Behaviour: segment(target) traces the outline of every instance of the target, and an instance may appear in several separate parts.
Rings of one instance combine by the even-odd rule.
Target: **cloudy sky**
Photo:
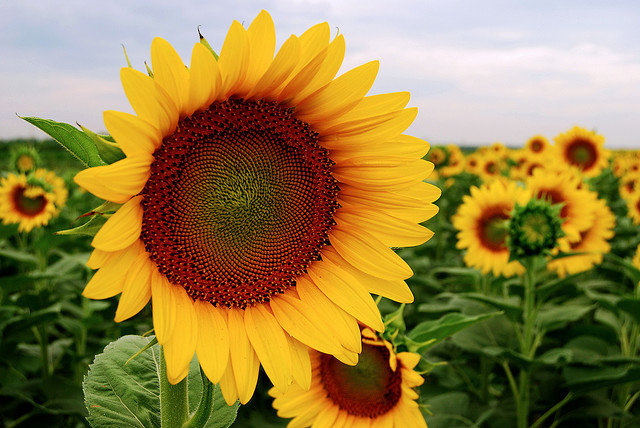
[[[262,8],[270,12],[275,22],[279,45],[291,34],[299,34],[318,22],[327,21],[336,33],[344,34],[347,48],[343,71],[373,59],[380,59],[380,72],[371,93],[409,90],[412,95],[410,105],[419,107],[419,115],[409,132],[433,143],[485,144],[499,141],[512,146],[522,145],[530,136],[539,133],[551,138],[577,124],[604,134],[608,148],[640,148],[640,1],[615,1],[569,0],[563,1],[463,0],[207,0],[63,0],[1,0],[0,5],[0,138],[43,137],[42,133],[16,116],[37,116],[70,123],[77,122],[96,131],[103,131],[102,110],[131,111],[119,81],[119,68],[127,64],[122,49],[123,44],[134,67],[144,70],[144,62],[150,60],[149,45],[156,35],[169,40],[187,64],[198,27],[218,52],[233,19],[248,25]]]

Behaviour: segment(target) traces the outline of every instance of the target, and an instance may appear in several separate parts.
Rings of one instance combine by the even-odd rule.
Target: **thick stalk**
[[[160,402],[161,424],[161,428],[181,428],[187,420],[189,415],[187,387],[187,378],[184,379],[176,385],[172,385],[167,378],[166,370],[166,366],[163,349],[161,347],[160,364]]]
[[[535,351],[535,341],[534,332],[536,313],[535,290],[535,274],[536,264],[534,259],[529,259],[524,261],[525,270],[524,279],[523,330],[521,343],[521,353],[528,358],[533,358]],[[530,407],[530,375],[529,368],[522,368],[519,377],[519,396],[517,402],[517,428],[528,428],[528,423]]]

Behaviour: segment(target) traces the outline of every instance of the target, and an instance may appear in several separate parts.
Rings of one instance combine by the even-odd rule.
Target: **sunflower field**
[[[535,135],[515,148],[497,142],[476,147],[431,144],[403,133],[418,116],[406,92],[367,96],[380,66],[373,60],[336,77],[345,52],[342,34],[331,40],[329,25],[321,23],[286,41],[276,53],[274,24],[265,10],[246,28],[234,21],[218,55],[200,34],[188,68],[167,40],[154,38],[145,72],[127,66],[120,72],[124,91],[136,114],[104,111],[106,134],[35,116],[22,118],[53,139],[0,141],[0,425],[8,427],[356,427],[619,428],[640,425],[640,151],[610,150],[601,134],[577,125],[552,137]]]

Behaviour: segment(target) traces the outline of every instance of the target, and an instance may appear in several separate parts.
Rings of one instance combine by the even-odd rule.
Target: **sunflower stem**
[[[167,376],[164,352],[161,346],[160,363],[160,402],[161,424],[161,428],[181,428],[187,420],[189,415],[188,405],[187,382],[186,378],[174,385],[170,383]]]
[[[206,376],[201,368],[201,376],[203,384],[203,389],[200,403],[195,413],[183,426],[185,428],[201,428],[205,427],[213,411],[214,399],[214,385]]]

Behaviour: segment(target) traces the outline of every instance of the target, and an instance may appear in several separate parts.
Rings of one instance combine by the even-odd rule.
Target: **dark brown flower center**
[[[566,148],[566,155],[569,162],[583,170],[588,170],[596,163],[598,156],[593,142],[587,139],[581,138],[575,138]]]
[[[544,147],[543,143],[539,140],[534,140],[533,142],[532,140],[531,147],[530,145],[532,151],[537,153],[538,152],[542,151],[542,150]]]
[[[317,134],[305,123],[294,118],[291,111],[281,108],[274,103],[226,100],[182,120],[173,134],[165,138],[154,154],[150,177],[143,191],[143,224],[141,236],[150,257],[170,282],[183,286],[191,297],[219,305],[244,308],[255,303],[266,301],[290,287],[311,261],[318,259],[320,251],[328,242],[328,232],[333,224],[333,213],[337,207],[336,197],[339,189],[330,172],[332,164],[327,151],[319,146]]]
[[[13,190],[12,195],[13,204],[16,210],[18,211],[23,215],[29,217],[34,217],[44,212],[48,201],[44,195],[40,195],[36,197],[29,197],[25,196],[26,187],[18,186]]]
[[[345,365],[331,355],[322,354],[320,358],[320,371],[321,381],[329,399],[342,409],[350,414],[361,417],[375,418],[386,413],[395,407],[402,395],[402,379],[400,366],[393,372],[389,365],[389,350],[384,346],[364,344],[358,363],[354,366]]]
[[[506,245],[507,229],[505,220],[509,219],[510,206],[493,206],[486,209],[482,214],[477,223],[477,235],[479,240],[485,248],[495,252],[499,252],[507,249]]]

